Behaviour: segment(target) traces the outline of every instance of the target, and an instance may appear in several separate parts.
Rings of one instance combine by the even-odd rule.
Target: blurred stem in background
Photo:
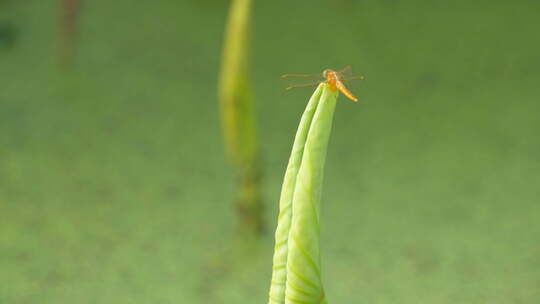
[[[60,9],[59,18],[59,50],[58,59],[61,66],[65,67],[70,65],[74,59],[77,41],[78,27],[78,18],[80,14],[81,0],[60,0],[59,11]]]
[[[302,116],[296,135],[283,183],[280,200],[280,209],[275,237],[275,246],[272,278],[268,304],[298,303],[311,304],[327,303],[322,283],[320,249],[320,205],[323,176],[327,147],[331,129],[338,91],[332,91],[327,84],[323,83],[316,90],[310,99]]]
[[[225,32],[222,59],[221,71],[219,79],[218,92],[221,114],[222,128],[227,156],[234,167],[237,180],[238,194],[236,205],[241,232],[253,235],[259,235],[263,230],[263,223],[261,193],[260,188],[260,170],[256,134],[254,105],[249,78],[250,45],[250,26],[251,0],[232,0]]]
[[[16,40],[16,36],[17,32],[13,24],[10,19],[10,4],[8,0],[0,0],[0,49],[7,49],[11,48],[14,44]]]

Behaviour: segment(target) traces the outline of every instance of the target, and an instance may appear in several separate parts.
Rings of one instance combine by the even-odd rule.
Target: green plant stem
[[[237,182],[237,191],[236,208],[238,216],[239,228],[242,234],[260,235],[263,230],[262,201],[260,191],[260,169],[258,156],[257,139],[255,123],[255,114],[249,78],[249,43],[251,0],[232,0],[224,40],[222,64],[218,88],[218,92],[224,141],[227,155],[234,168]]]
[[[60,40],[59,61],[61,66],[68,66],[72,61],[75,54],[78,30],[78,22],[80,11],[80,0],[60,0],[60,20],[59,24]]]

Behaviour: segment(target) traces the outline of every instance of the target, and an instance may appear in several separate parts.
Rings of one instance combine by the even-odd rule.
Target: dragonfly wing
[[[311,78],[315,79],[317,78],[321,78],[321,74],[320,73],[318,74],[285,74],[281,75],[281,78]]]
[[[363,76],[350,76],[352,77],[347,77],[342,80],[346,81],[359,80],[362,80],[366,78]]]
[[[287,91],[296,88],[308,87],[312,87],[317,86],[320,82],[324,80],[321,74],[285,74],[280,77]]]
[[[338,71],[338,72],[342,78],[342,79],[346,79],[347,78],[352,77],[352,67],[351,65],[347,65],[347,66],[343,68],[344,69]]]
[[[316,81],[316,82],[305,83],[297,84],[291,84],[284,89],[287,90],[287,91],[295,88],[312,87],[314,87],[320,84],[320,81]]]

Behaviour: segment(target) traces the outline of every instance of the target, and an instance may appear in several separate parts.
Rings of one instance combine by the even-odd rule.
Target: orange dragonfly
[[[347,88],[343,83],[346,82],[357,79],[361,80],[365,78],[364,76],[352,76],[352,71],[351,66],[348,66],[343,69],[338,71],[329,69],[325,69],[322,74],[285,74],[280,77],[283,78],[319,78],[318,81],[308,83],[292,85],[288,86],[285,90],[303,87],[312,87],[317,85],[323,82],[327,83],[332,91],[338,90],[351,100],[357,102],[358,100]]]

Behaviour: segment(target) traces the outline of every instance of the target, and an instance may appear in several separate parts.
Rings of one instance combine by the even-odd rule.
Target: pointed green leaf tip
[[[327,85],[322,83],[317,88],[310,100],[303,114],[298,128],[284,179],[280,200],[280,209],[275,237],[276,241],[273,262],[273,269],[271,285],[268,304],[314,304],[327,303],[325,296],[321,278],[320,239],[320,230],[319,225],[321,192],[326,154],[338,92],[331,91]]]

